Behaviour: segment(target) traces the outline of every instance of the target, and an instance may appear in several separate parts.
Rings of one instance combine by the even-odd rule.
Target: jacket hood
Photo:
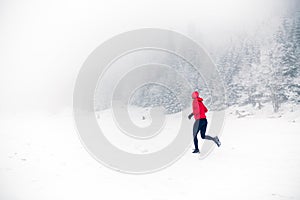
[[[198,97],[199,97],[199,93],[196,91],[195,90],[192,94],[192,98],[195,99]]]

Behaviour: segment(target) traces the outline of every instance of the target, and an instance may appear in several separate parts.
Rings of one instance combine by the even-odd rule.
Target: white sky
[[[274,18],[284,12],[288,1],[282,0],[196,0],[175,1],[171,0],[115,0],[103,1],[53,0],[49,1],[31,0],[24,1],[8,0],[1,0],[0,5],[0,85],[1,97],[0,112],[17,112],[24,110],[44,109],[58,112],[64,106],[70,106],[72,102],[72,95],[73,85],[78,71],[90,52],[104,41],[115,35],[129,30],[147,27],[165,28],[181,32],[188,35],[191,27],[201,31],[203,43],[217,46],[223,38],[242,31],[249,32],[260,22]]]

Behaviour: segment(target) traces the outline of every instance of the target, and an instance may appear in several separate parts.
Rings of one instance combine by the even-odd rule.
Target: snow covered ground
[[[70,110],[57,115],[31,114],[21,114],[14,116],[0,117],[0,200],[62,200],[69,199],[76,200],[87,199],[91,200],[108,199],[152,200],[183,199],[291,199],[300,199],[300,110],[298,106],[278,114],[272,114],[270,107],[266,107],[261,111],[252,109],[248,107],[233,107],[227,110],[226,120],[221,139],[223,145],[219,148],[215,148],[212,154],[204,160],[199,160],[197,156],[191,153],[192,147],[178,162],[163,170],[152,174],[142,175],[130,175],[117,172],[105,167],[92,158],[82,145],[75,129]],[[238,113],[249,113],[243,117],[238,117]],[[141,145],[136,150],[143,152]],[[191,134],[191,130],[187,130],[187,134]],[[286,108],[292,108],[288,104]]]

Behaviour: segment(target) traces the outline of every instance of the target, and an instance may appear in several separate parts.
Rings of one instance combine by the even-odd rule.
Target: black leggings
[[[204,139],[211,140],[215,142],[216,142],[214,138],[208,135],[205,135],[207,126],[208,123],[206,118],[202,119],[199,119],[194,122],[193,130],[193,134],[195,149],[198,149],[198,142],[197,135],[200,130],[201,136],[201,138]]]

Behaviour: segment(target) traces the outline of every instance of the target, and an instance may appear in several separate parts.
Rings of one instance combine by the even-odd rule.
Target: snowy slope
[[[131,175],[119,173],[104,167],[92,158],[82,146],[75,130],[71,112],[67,112],[53,116],[48,116],[37,114],[29,116],[23,115],[1,118],[0,137],[0,200],[37,200],[94,199],[129,199],[134,200],[147,199],[151,200],[176,199],[299,199],[300,173],[299,174],[300,158],[299,134],[300,126],[299,121],[291,122],[289,118],[246,117],[238,118],[232,114],[228,113],[221,140],[223,146],[214,149],[213,153],[207,158],[203,160],[198,160],[197,155],[191,154],[192,147],[178,162],[163,170],[152,174],[142,175]],[[191,130],[187,130],[187,134],[191,134]]]

